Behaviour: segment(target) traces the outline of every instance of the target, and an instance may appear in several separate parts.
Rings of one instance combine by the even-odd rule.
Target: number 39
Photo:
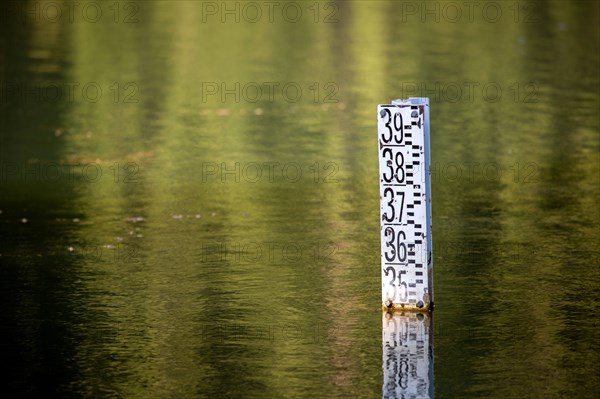
[[[382,133],[381,138],[385,144],[389,144],[394,140],[396,144],[401,144],[403,140],[403,120],[401,112],[396,112],[393,116],[388,108],[384,108],[381,117],[387,117],[387,121],[385,122],[385,126],[390,134]]]

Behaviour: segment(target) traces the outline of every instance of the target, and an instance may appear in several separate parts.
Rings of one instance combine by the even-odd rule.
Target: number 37
[[[396,206],[399,205],[398,215],[397,220],[398,223],[402,223],[402,219],[404,200],[405,196],[404,192],[400,191],[395,191],[390,187],[386,187],[384,191],[383,196],[386,200],[389,199],[386,203],[388,208],[382,215],[382,220],[385,222],[391,223],[396,221],[396,213],[397,209]],[[400,198],[399,202],[396,197],[397,194]],[[398,202],[400,203],[395,206],[395,202]]]

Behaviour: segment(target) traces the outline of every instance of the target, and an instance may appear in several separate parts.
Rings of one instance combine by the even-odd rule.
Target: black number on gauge
[[[406,245],[404,241],[406,240],[406,236],[404,232],[400,230],[396,236],[395,230],[391,227],[387,227],[384,234],[387,239],[385,242],[386,246],[386,250],[384,253],[385,259],[389,262],[393,262],[397,260],[399,262],[405,262],[407,257]]]
[[[396,182],[400,183],[404,182],[405,174],[403,167],[404,165],[404,158],[402,152],[398,151],[394,157],[393,153],[391,148],[384,148],[382,154],[383,158],[387,160],[386,165],[389,170],[389,175],[386,170],[383,174],[383,178],[385,182],[390,183],[395,178]]]
[[[406,274],[406,271],[400,271],[396,272],[395,267],[389,266],[385,268],[384,267],[383,271],[386,277],[390,277],[388,285],[387,297],[393,301],[394,301],[397,295],[400,301],[403,302],[408,299],[408,290],[407,283],[402,280],[402,274]],[[393,294],[390,295],[389,287],[393,287]],[[398,288],[400,288],[400,295],[398,295]]]
[[[397,144],[401,144],[403,140],[403,120],[401,112],[395,112],[393,117],[391,111],[387,108],[383,108],[381,116],[387,119],[384,125],[387,129],[388,133],[382,133],[381,138],[384,143],[388,144],[392,142],[392,140]]]
[[[394,267],[390,266],[386,267],[388,268],[383,269],[385,276],[390,277],[390,273],[391,273],[391,277],[388,284],[387,298],[391,300],[394,302],[397,295],[397,289],[394,283],[396,279],[396,271]],[[393,294],[390,295],[389,288],[389,287],[393,287]]]
[[[385,250],[384,255],[387,261],[390,262],[394,261],[397,253],[395,243],[395,232],[393,228],[389,227],[388,226],[385,230],[385,237],[389,239],[385,241],[386,248],[386,252]]]
[[[384,199],[389,197],[389,201],[387,203],[391,212],[389,216],[387,212],[383,213],[382,217],[383,221],[390,223],[395,222],[396,210],[394,206],[395,195],[399,195],[401,197],[400,204],[400,208],[398,214],[399,216],[397,222],[401,223],[402,221],[403,206],[404,202],[404,196],[405,198],[404,192],[398,191],[397,190],[394,194],[394,190],[390,187],[386,187],[384,191]]]

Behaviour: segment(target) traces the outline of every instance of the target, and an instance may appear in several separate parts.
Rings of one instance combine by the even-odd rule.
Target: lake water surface
[[[385,1],[295,2],[255,3],[174,1],[128,2],[81,1],[71,15],[62,2],[29,1],[3,5],[0,44],[0,346],[6,370],[2,372],[1,397],[238,398],[242,397],[341,398],[410,397],[416,380],[424,393],[441,398],[586,398],[600,392],[598,308],[599,274],[599,118],[600,12],[597,2],[482,2],[470,11],[466,3]],[[434,319],[408,316],[397,325],[421,340],[422,357],[384,355],[387,319],[381,313],[376,105],[411,96],[430,97],[435,301]]]

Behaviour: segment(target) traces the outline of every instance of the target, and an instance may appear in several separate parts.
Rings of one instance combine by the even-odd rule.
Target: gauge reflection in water
[[[395,313],[383,312],[382,328],[383,358],[383,364],[384,378],[382,392],[383,398],[392,398],[415,399],[434,398],[433,361],[433,315],[429,313]]]

